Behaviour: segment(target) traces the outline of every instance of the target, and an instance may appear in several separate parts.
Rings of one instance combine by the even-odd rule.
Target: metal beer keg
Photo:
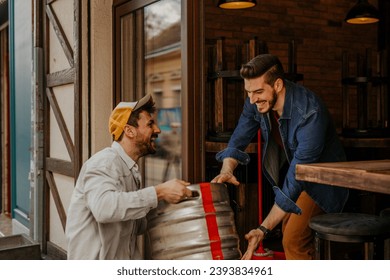
[[[157,208],[151,211],[148,215],[148,228],[146,236],[146,252],[147,258],[163,260],[177,260],[184,259],[188,260],[227,259],[241,259],[241,254],[239,247],[239,238],[235,228],[234,214],[230,205],[229,194],[225,184],[211,183],[202,183],[188,186],[194,196],[177,204],[169,204],[165,202],[160,202]]]

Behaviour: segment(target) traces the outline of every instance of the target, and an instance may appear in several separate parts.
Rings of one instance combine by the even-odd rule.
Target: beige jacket
[[[157,207],[157,195],[154,187],[139,188],[140,176],[137,165],[125,152],[118,142],[113,142],[112,146],[95,154],[83,165],[73,193],[67,215],[67,221],[65,233],[68,244],[68,259],[140,259],[141,255],[137,246],[137,235],[142,234],[146,228],[146,215],[152,209]]]

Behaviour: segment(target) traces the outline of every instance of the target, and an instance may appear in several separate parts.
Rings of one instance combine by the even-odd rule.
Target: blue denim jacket
[[[275,203],[286,212],[301,214],[301,210],[295,203],[302,191],[306,191],[315,202],[326,212],[341,212],[348,198],[348,189],[344,188],[300,181],[295,180],[295,166],[299,163],[332,162],[346,160],[344,151],[328,111],[322,102],[314,93],[300,85],[285,80],[286,88],[285,102],[282,115],[279,119],[279,127],[284,149],[280,149],[271,135],[270,114],[263,114],[259,113],[255,104],[250,104],[249,98],[246,99],[243,110],[238,123],[229,141],[227,148],[217,153],[216,158],[219,162],[228,157],[234,158],[241,164],[249,164],[249,156],[244,151],[251,141],[256,135],[259,128],[261,129],[263,144],[262,170],[265,176],[272,185],[275,195]],[[284,182],[278,182],[279,168],[284,159],[288,161],[289,167]]]

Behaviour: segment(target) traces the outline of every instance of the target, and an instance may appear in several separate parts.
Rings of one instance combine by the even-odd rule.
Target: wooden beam
[[[47,157],[45,162],[46,166],[46,170],[51,172],[60,174],[66,176],[73,177],[74,175],[74,164],[71,162],[59,159]]]
[[[67,150],[72,162],[74,161],[74,146],[62,114],[57,101],[55,97],[54,93],[51,88],[47,88],[46,91],[49,102],[52,109],[55,117],[59,126],[60,131],[64,140]]]
[[[56,185],[53,174],[52,172],[46,171],[46,179],[48,183],[50,190],[51,193],[59,215],[63,230],[65,231],[66,221],[67,217],[62,203],[61,198]]]
[[[64,31],[61,26],[57,17],[50,5],[49,3],[47,6],[46,4],[46,13],[50,22],[51,23],[56,34],[60,44],[62,47],[66,57],[67,57],[70,67],[74,67],[73,52],[72,48],[69,43],[67,39]]]
[[[46,75],[47,87],[52,87],[59,86],[67,84],[71,84],[74,83],[75,77],[75,68],[70,68],[61,71],[50,73]]]

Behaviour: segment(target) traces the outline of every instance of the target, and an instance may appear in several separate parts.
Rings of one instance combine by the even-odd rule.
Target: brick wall
[[[349,9],[354,5],[355,0],[287,0],[269,1],[259,0],[256,7],[244,10],[224,10],[216,7],[217,0],[205,0],[205,36],[207,41],[222,37],[225,38],[225,68],[239,68],[236,62],[236,47],[255,37],[267,43],[269,52],[279,56],[287,72],[288,65],[288,46],[292,39],[296,42],[297,72],[304,75],[304,79],[301,83],[315,92],[323,98],[333,116],[337,127],[342,128],[342,96],[341,73],[342,52],[347,50],[350,55],[351,67],[354,67],[354,60],[358,53],[365,54],[367,48],[372,49],[374,63],[371,68],[376,69],[377,34],[378,24],[358,25],[351,25],[344,22],[344,18]],[[371,0],[369,2],[377,7],[377,1]]]

